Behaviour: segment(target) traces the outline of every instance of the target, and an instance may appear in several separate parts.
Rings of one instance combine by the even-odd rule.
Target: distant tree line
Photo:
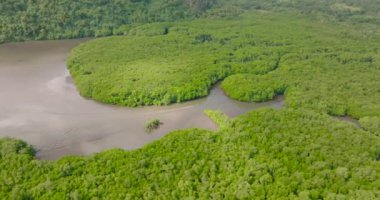
[[[157,0],[153,1],[149,0],[63,0],[59,1],[41,0],[2,0],[0,3],[0,42],[11,41],[36,40],[53,39],[76,38],[94,36],[104,36],[116,34],[117,28],[126,24],[142,23],[164,21],[172,21],[195,17],[203,12],[214,4],[215,0]]]
[[[199,17],[228,17],[241,13],[245,10],[250,9],[284,11],[296,11],[309,14],[326,19],[345,20],[362,23],[380,24],[380,5],[377,0],[364,0],[360,1],[352,0],[323,0],[319,1],[309,0],[274,0],[270,1],[262,0],[145,0],[63,0],[59,1],[43,0],[2,0],[0,3],[0,43],[12,41],[56,39],[61,39],[100,36],[116,35],[121,33],[118,29],[124,25],[154,22],[174,21]]]

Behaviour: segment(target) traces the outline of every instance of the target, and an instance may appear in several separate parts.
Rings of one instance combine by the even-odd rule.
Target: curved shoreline
[[[152,106],[136,108],[130,108],[103,104],[82,98],[78,93],[69,77],[66,67],[66,57],[72,48],[84,41],[80,40],[46,41],[38,41],[19,43],[9,43],[0,46],[0,88],[5,98],[0,99],[0,137],[13,137],[21,139],[36,147],[38,151],[37,155],[38,159],[56,159],[65,155],[86,155],[112,148],[135,149],[160,138],[174,130],[190,128],[199,128],[212,130],[217,129],[215,125],[208,117],[203,114],[204,109],[219,109],[232,117],[239,115],[248,111],[264,107],[281,108],[284,100],[280,97],[273,101],[262,103],[249,103],[236,101],[225,96],[223,91],[217,86],[212,89],[209,96],[195,100],[167,106]],[[143,125],[149,118],[157,118],[164,122],[163,126],[151,134],[146,134]]]

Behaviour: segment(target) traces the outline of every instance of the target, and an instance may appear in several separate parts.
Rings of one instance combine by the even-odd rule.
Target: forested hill
[[[329,17],[329,19],[333,19],[341,21],[351,20],[349,21],[364,23],[362,22],[380,24],[380,2],[377,0],[273,0],[269,1],[265,0],[224,0],[227,1],[234,2],[235,6],[237,4],[241,5],[245,8],[250,8],[281,11],[288,10],[295,10],[301,12],[305,14],[311,14],[316,15],[320,17]]]
[[[317,1],[313,0],[274,0],[270,1],[264,0],[62,0],[58,1],[46,0],[2,0],[0,3],[0,42],[31,40],[58,39],[76,38],[94,36],[103,36],[123,34],[121,30],[125,30],[124,25],[133,24],[162,21],[174,21],[184,19],[190,19],[201,16],[206,17],[223,17],[227,14],[238,11],[238,13],[244,9],[251,9],[285,11],[295,11],[309,14],[326,19],[345,20],[362,23],[380,24],[380,3],[376,0],[321,0]]]
[[[192,18],[199,15],[213,4],[214,0],[58,0],[2,0],[0,3],[0,42],[9,41],[13,41],[51,39],[74,38],[92,36],[105,36],[117,33],[117,28],[124,24],[154,22],[159,21],[172,21],[187,18]]]

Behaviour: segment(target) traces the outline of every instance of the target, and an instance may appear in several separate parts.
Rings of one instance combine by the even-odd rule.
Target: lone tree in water
[[[150,119],[150,120],[146,122],[144,127],[146,132],[149,133],[150,133],[155,130],[159,128],[162,123],[160,120],[156,119]]]

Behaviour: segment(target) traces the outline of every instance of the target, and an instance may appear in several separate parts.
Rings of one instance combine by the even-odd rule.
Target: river
[[[0,45],[0,137],[12,137],[24,140],[38,149],[37,158],[42,159],[56,159],[66,155],[86,155],[112,148],[135,149],[160,138],[171,131],[188,128],[201,128],[213,130],[217,128],[213,122],[202,113],[204,109],[220,109],[231,117],[239,115],[248,111],[264,107],[281,108],[284,100],[280,97],[273,101],[262,103],[244,103],[229,99],[218,86],[214,87],[208,97],[180,104],[162,107],[131,108],[100,104],[94,101],[82,98],[77,92],[66,67],[66,58],[71,49],[85,40],[38,41],[17,43],[11,43]],[[144,132],[144,123],[151,118],[158,118],[164,123],[159,129],[152,133],[148,134]]]

